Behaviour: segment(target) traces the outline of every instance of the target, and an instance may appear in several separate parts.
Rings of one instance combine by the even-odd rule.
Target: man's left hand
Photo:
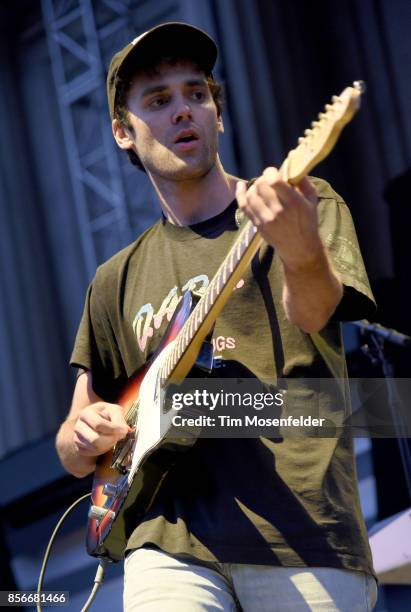
[[[239,206],[257,228],[266,242],[274,247],[286,267],[295,272],[301,271],[315,264],[322,253],[324,248],[318,230],[317,201],[318,201],[316,190],[307,178],[303,178],[297,187],[292,186],[282,179],[277,169],[270,167],[265,169],[263,173],[247,191],[245,182],[241,181],[237,183],[236,195]]]

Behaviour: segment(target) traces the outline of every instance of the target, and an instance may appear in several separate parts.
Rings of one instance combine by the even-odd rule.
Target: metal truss
[[[152,2],[145,0],[76,0],[42,0],[43,19],[48,41],[50,58],[59,106],[63,132],[86,266],[87,276],[91,278],[98,264],[126,244],[147,225],[155,210],[155,205],[147,207],[147,179],[143,174],[132,168],[127,161],[122,163],[113,140],[107,106],[105,88],[106,70],[112,55],[140,32],[164,19],[178,18],[178,2],[170,0],[159,0]]]

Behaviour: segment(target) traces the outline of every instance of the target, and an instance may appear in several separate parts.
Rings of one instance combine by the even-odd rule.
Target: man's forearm
[[[70,419],[63,422],[57,435],[56,440],[56,449],[63,467],[71,474],[79,478],[84,477],[94,471],[97,457],[81,455],[74,443],[74,430],[75,420]]]
[[[283,303],[288,320],[308,333],[318,332],[324,327],[334,312],[343,295],[343,288],[342,283],[337,274],[333,269],[326,252],[323,247],[314,261],[298,269],[290,269],[283,263],[284,276],[283,295]]]

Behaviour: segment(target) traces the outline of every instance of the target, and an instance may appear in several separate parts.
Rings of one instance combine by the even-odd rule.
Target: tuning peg
[[[311,124],[312,128],[315,128],[321,125],[320,124],[318,121],[313,121]]]
[[[326,112],[332,111],[333,110],[333,106],[330,104],[326,104],[325,107]]]
[[[300,145],[304,143],[305,142],[305,138],[303,137],[299,137],[298,140],[298,144],[300,144]]]
[[[335,105],[335,103],[340,102],[340,97],[335,95],[332,97],[332,101]]]
[[[366,83],[362,80],[357,80],[353,82],[353,87],[358,90],[361,94],[365,93],[366,89]]]
[[[312,134],[312,130],[311,129],[307,129],[304,131],[304,135],[307,137],[308,137]]]

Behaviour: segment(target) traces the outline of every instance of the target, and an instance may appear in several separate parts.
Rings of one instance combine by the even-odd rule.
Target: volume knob
[[[101,520],[105,517],[107,516],[112,520],[114,520],[115,516],[115,512],[109,509],[101,507],[101,506],[92,505],[89,510],[88,516],[90,519],[94,519]]]
[[[112,496],[116,496],[119,492],[121,490],[121,486],[109,482],[104,484],[103,488],[103,492],[105,495]]]

